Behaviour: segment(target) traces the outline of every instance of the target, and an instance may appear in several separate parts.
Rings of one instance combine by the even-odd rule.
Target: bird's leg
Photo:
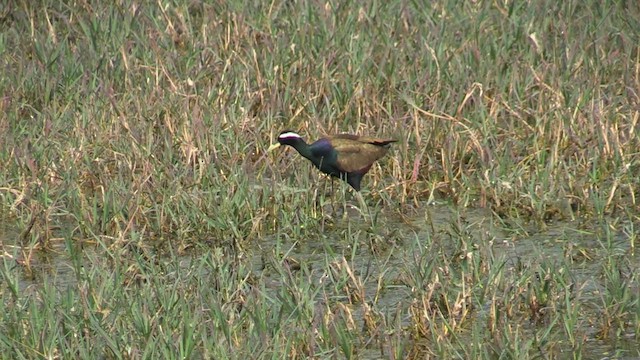
[[[317,209],[319,206],[319,212],[321,220],[320,221],[321,225],[321,229],[320,231],[324,232],[325,218],[325,212],[323,204],[324,202],[324,195],[320,196],[320,192],[316,193],[317,200],[319,196],[321,198],[317,201],[316,206]],[[326,189],[326,183],[323,184],[324,188],[322,194]]]
[[[314,191],[314,193],[312,207],[313,217],[317,217],[319,210],[321,214],[322,212],[320,195],[320,191],[316,188]]]
[[[334,180],[331,176],[330,178],[331,184],[331,206],[332,216],[336,216],[336,204],[334,184]]]
[[[346,219],[348,216],[348,207],[347,200],[348,186],[344,186],[346,185],[344,183],[340,183],[341,189],[341,193],[343,212],[343,219]]]
[[[315,207],[318,212],[322,218],[322,222],[324,223],[326,214],[325,204],[326,200],[327,186],[325,179],[318,179],[316,189],[315,191],[316,195],[316,202]],[[319,187],[319,181],[322,181],[322,188]]]
[[[343,213],[342,215],[343,219],[347,218],[349,214],[348,210],[349,206],[348,207],[347,197],[349,186],[345,186],[345,183],[347,183],[347,176],[349,175],[343,175],[345,176],[341,176],[341,179],[345,181],[344,182],[340,182],[340,187],[342,202]]]
[[[360,208],[360,213],[365,217],[369,217],[367,218],[372,219],[371,213],[361,193],[357,191],[355,191],[355,195],[359,204]]]

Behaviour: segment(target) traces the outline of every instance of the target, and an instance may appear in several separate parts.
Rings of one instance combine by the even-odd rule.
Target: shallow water
[[[573,301],[600,304],[607,289],[603,279],[603,268],[612,257],[631,259],[631,264],[640,264],[634,245],[629,236],[619,229],[614,229],[614,236],[606,236],[591,223],[576,221],[558,222],[539,225],[507,225],[485,209],[456,209],[446,205],[420,205],[401,217],[383,212],[377,215],[377,223],[373,224],[349,209],[346,218],[339,210],[323,209],[323,221],[327,221],[323,232],[312,238],[294,239],[287,236],[262,238],[256,249],[248,250],[245,258],[256,277],[264,282],[266,289],[276,292],[283,284],[282,275],[268,262],[288,259],[292,273],[301,270],[313,284],[326,284],[327,290],[320,292],[317,300],[351,304],[351,300],[330,290],[330,268],[340,272],[349,268],[365,287],[364,300],[374,305],[375,309],[390,319],[401,316],[399,320],[405,327],[410,325],[408,309],[412,299],[412,290],[406,284],[406,273],[418,267],[425,256],[449,258],[452,264],[474,256],[489,256],[496,260],[493,264],[504,263],[504,272],[517,272],[524,268],[538,269],[542,276],[548,271],[570,271]],[[64,240],[52,241],[48,251],[33,250],[20,244],[20,232],[7,222],[0,225],[0,238],[5,268],[21,272],[20,292],[39,286],[45,278],[57,287],[73,285],[75,281],[74,271]],[[598,358],[606,357],[621,349],[638,355],[640,346],[634,342],[635,334],[623,334],[617,339],[600,340],[595,325],[596,319],[581,319],[584,326],[578,330],[586,339],[583,346],[583,353]],[[377,347],[373,346],[358,354],[363,358],[386,358]],[[363,323],[363,306],[353,306],[352,316],[356,322]],[[101,250],[95,246],[88,246],[83,250],[92,253],[84,259],[100,256]],[[482,308],[474,312],[475,321],[486,321],[487,310]],[[187,265],[197,254],[188,254],[177,260]],[[638,283],[633,283],[635,294],[638,299]],[[535,322],[530,322],[530,329],[525,331],[535,331]],[[424,255],[426,245],[431,253]],[[638,271],[637,266],[628,271]],[[85,266],[92,266],[88,259]]]

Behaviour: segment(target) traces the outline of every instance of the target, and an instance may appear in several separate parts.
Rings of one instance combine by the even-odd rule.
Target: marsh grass
[[[639,120],[640,8],[630,1],[454,2],[298,2],[101,1],[67,2],[45,0],[0,4],[0,208],[3,278],[0,347],[17,358],[355,358],[380,356],[394,358],[556,358],[570,351],[578,358],[616,350],[614,356],[638,356],[640,302],[635,230],[638,226]],[[282,129],[294,129],[312,140],[325,133],[346,132],[398,138],[391,151],[363,180],[370,218],[343,216],[355,199],[345,185],[325,178],[291,150],[269,155],[264,151]],[[48,254],[67,266],[70,277],[51,272],[38,255]],[[454,205],[445,217],[425,204],[441,201]],[[575,227],[574,232],[552,232],[558,223]],[[482,218],[471,217],[471,209],[484,209]]]

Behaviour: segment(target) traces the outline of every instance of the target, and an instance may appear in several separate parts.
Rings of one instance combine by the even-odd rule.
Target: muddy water
[[[365,286],[365,301],[373,304],[376,310],[392,319],[397,315],[404,326],[409,325],[407,311],[413,291],[406,284],[406,274],[415,270],[428,243],[429,251],[439,252],[429,256],[461,257],[478,256],[479,252],[488,252],[497,263],[505,263],[505,272],[516,272],[523,268],[536,268],[543,272],[568,270],[576,295],[573,301],[602,305],[603,293],[607,291],[603,281],[603,263],[613,256],[631,259],[631,264],[640,264],[629,235],[619,229],[613,229],[615,236],[606,237],[597,227],[579,220],[538,225],[507,223],[484,209],[460,210],[444,205],[424,205],[407,212],[407,216],[401,217],[382,212],[373,226],[355,214],[344,217],[338,212],[327,221],[324,232],[312,238],[296,239],[285,236],[262,239],[256,250],[251,250],[247,257],[257,277],[275,292],[283,285],[282,277],[269,262],[287,258],[293,270],[299,265],[311,282],[330,284],[328,264],[338,271],[346,271],[347,266]],[[21,272],[20,291],[28,291],[29,287],[39,286],[43,278],[53,279],[55,285],[65,287],[74,283],[75,276],[64,241],[52,241],[48,251],[30,250],[29,244],[21,244],[20,233],[7,222],[0,222],[0,235],[2,258],[5,268]],[[633,341],[635,334],[621,334],[619,339],[600,340],[595,326],[588,327],[597,320],[582,319],[585,327],[578,330],[588,338],[583,348],[585,354],[597,354],[599,359],[617,349],[625,349],[636,355],[640,350],[640,346]],[[344,295],[329,290],[320,292],[318,301],[350,303]],[[352,315],[356,321],[362,323],[363,315],[362,306],[354,306]],[[376,348],[360,354],[366,358],[378,358],[381,354]],[[482,321],[488,314],[481,308],[475,316]],[[86,251],[99,255],[95,247],[89,247]],[[181,262],[190,263],[187,255]],[[639,286],[635,283],[636,298]]]
[[[64,287],[75,284],[75,276],[64,242],[59,240],[50,242],[46,251],[41,250],[43,244],[22,239],[22,233],[11,222],[6,220],[0,220],[0,266],[4,267],[7,275],[20,275],[15,277],[18,281],[18,288],[21,293],[28,292],[32,287],[40,285],[45,277],[57,287]]]
[[[366,302],[375,302],[375,308],[385,314],[406,314],[400,321],[403,325],[410,326],[407,311],[412,299],[411,290],[405,284],[407,272],[415,271],[418,262],[417,255],[423,243],[431,241],[430,250],[440,251],[442,256],[451,257],[480,256],[479,252],[490,252],[495,264],[504,263],[506,273],[533,273],[540,277],[539,281],[555,272],[567,272],[568,283],[573,301],[582,304],[578,321],[585,326],[576,330],[587,339],[582,348],[584,353],[600,358],[610,356],[619,350],[634,354],[640,353],[640,346],[635,342],[633,333],[621,334],[618,338],[601,340],[597,324],[600,315],[594,311],[602,307],[603,295],[607,290],[603,282],[603,267],[609,259],[624,257],[639,271],[640,259],[629,237],[622,231],[616,231],[614,236],[608,237],[592,223],[579,220],[541,224],[507,224],[485,209],[459,210],[444,205],[438,206],[423,206],[408,218],[398,219],[394,222],[375,225],[379,235],[368,234],[368,225],[362,225],[356,214],[351,214],[356,221],[335,221],[327,232],[314,239],[296,240],[278,244],[274,239],[262,245],[267,248],[279,246],[287,250],[287,254],[311,269],[318,269],[311,281],[318,282],[330,275],[325,272],[327,263],[340,264],[342,258],[347,257],[354,273],[364,281]],[[535,322],[526,320],[521,331],[532,338],[537,329]],[[380,358],[379,349],[371,349],[359,354],[365,358]],[[362,323],[363,319],[362,306],[354,306],[353,316]],[[476,313],[477,320],[486,322],[487,310],[479,309]],[[571,353],[570,345],[560,337],[552,340],[564,344],[564,352]],[[375,242],[382,242],[399,236],[405,240],[392,240],[393,244],[377,246]],[[633,283],[636,299],[640,298],[638,283]],[[274,288],[282,285],[275,275],[272,279]],[[556,289],[555,294],[564,293],[564,290]],[[363,241],[369,235],[371,243]],[[386,284],[380,292],[380,282]],[[349,237],[361,239],[351,242]],[[552,301],[565,301],[559,298]]]

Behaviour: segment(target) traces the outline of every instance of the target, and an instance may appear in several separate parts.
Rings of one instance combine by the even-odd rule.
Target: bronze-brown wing
[[[349,134],[338,134],[328,138],[333,142],[331,143],[338,142],[345,140],[351,140],[360,143],[366,143],[380,146],[384,146],[397,141],[393,139],[383,139],[370,137],[360,136]]]
[[[383,139],[367,137],[359,137],[358,140],[359,142],[366,143],[378,146],[385,146],[389,144],[397,141],[398,140],[388,139]]]
[[[332,140],[332,144],[337,154],[337,164],[340,169],[345,172],[364,171],[368,170],[372,163],[384,156],[388,152],[388,147],[384,146],[389,143],[382,141],[379,145],[370,142],[357,140],[352,138],[342,137],[334,137]]]

